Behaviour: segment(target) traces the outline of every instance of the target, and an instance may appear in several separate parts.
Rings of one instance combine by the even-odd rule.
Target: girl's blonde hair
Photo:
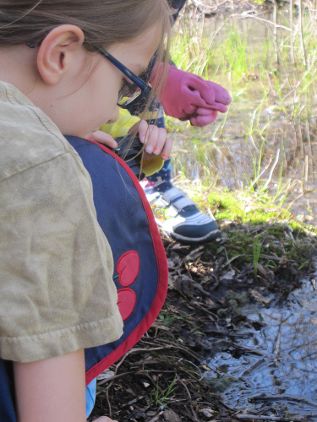
[[[156,23],[162,23],[162,38],[169,32],[170,24],[170,10],[166,0],[37,0],[0,0],[0,45],[4,46],[40,42],[53,28],[63,24],[74,24],[81,28],[85,34],[85,44],[87,48],[105,47],[118,42],[123,42],[136,37]]]
[[[155,24],[161,24],[161,37],[158,41],[156,60],[166,64],[168,59],[169,38],[171,27],[171,10],[167,0],[29,0],[0,0],[0,46],[12,46],[22,44],[37,46],[53,28],[63,24],[72,24],[81,28],[86,36],[84,45],[88,50],[93,51],[100,47],[106,48],[112,44],[128,41],[138,36]],[[155,81],[153,94],[159,92],[164,79],[164,66],[163,71],[158,81]]]
[[[148,99],[145,111],[150,108],[155,96],[158,95],[164,81],[168,59],[169,39],[171,27],[171,10],[167,0],[27,0],[0,0],[0,46],[12,46],[22,44],[37,46],[53,28],[65,24],[73,24],[82,29],[85,35],[85,48],[91,51],[96,50],[101,47],[106,48],[112,44],[128,41],[140,35],[154,25],[161,25],[161,37],[157,43],[158,47],[155,58],[152,62],[152,68],[155,62],[165,63],[160,72],[160,77],[155,79],[152,93]]]

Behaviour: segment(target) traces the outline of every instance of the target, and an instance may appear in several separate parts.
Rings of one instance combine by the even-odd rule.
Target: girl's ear
[[[41,43],[38,50],[36,63],[38,72],[45,83],[51,85],[58,83],[68,69],[73,60],[76,60],[76,56],[80,51],[85,38],[83,31],[78,26],[67,24],[61,25],[51,30]]]

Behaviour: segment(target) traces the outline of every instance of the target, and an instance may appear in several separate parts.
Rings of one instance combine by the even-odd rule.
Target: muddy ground
[[[140,343],[120,362],[112,368],[106,379],[99,381],[97,401],[94,417],[107,414],[121,422],[136,421],[148,422],[209,421],[308,421],[313,419],[276,410],[267,399],[265,408],[256,414],[248,414],[224,404],[219,396],[227,381],[223,374],[211,380],[203,376],[209,368],[204,363],[218,351],[229,351],[239,356],[243,354],[256,354],[257,350],[242,348],[236,343],[238,332],[242,328],[261,329],[261,323],[248,320],[239,310],[245,303],[257,303],[264,307],[283,302],[291,291],[299,287],[303,276],[314,278],[313,260],[317,253],[317,237],[303,232],[294,232],[285,224],[247,226],[230,224],[223,228],[223,238],[201,247],[183,246],[168,239],[164,239],[169,262],[169,290],[166,304],[157,321]],[[258,260],[256,268],[248,255],[242,239],[262,233],[269,248]],[[289,249],[291,243],[296,249]]]

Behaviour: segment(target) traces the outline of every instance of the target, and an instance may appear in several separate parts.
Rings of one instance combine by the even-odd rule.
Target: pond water
[[[215,71],[210,77],[228,87],[233,97],[233,102],[227,116],[220,116],[215,124],[202,129],[181,127],[181,131],[173,135],[175,142],[175,170],[192,180],[202,181],[213,186],[222,186],[232,189],[255,185],[262,180],[273,194],[279,191],[286,193],[293,212],[309,223],[317,224],[317,169],[316,165],[317,151],[317,77],[312,83],[309,90],[304,93],[292,90],[298,81],[296,73],[288,61],[282,62],[278,70],[274,64],[274,48],[273,37],[272,14],[268,12],[261,12],[255,17],[245,17],[242,12],[231,15],[217,16],[205,19],[202,31],[202,23],[198,21],[200,36],[212,38],[210,49],[222,46],[232,29],[233,43],[242,41],[242,55],[245,47],[245,59],[250,61],[250,69],[244,73],[239,83],[234,83],[231,75]],[[289,42],[289,31],[279,29],[278,36],[281,51]],[[278,19],[287,26],[288,10],[282,10]],[[313,53],[311,75],[317,67],[315,53]],[[274,72],[281,72],[284,76],[277,82],[273,76]],[[308,117],[304,115],[304,110],[311,107]],[[294,114],[296,109],[302,109],[295,119]],[[221,60],[221,53],[215,58]],[[254,55],[258,59],[250,60]],[[268,63],[260,62],[267,59]],[[283,96],[279,90],[284,90]]]
[[[285,415],[308,416],[305,420],[317,421],[317,271],[316,278],[309,281],[304,280],[301,288],[292,292],[287,301],[281,308],[277,306],[268,308],[256,306],[247,306],[241,311],[253,325],[259,324],[259,329],[237,332],[235,341],[244,351],[238,356],[227,351],[217,353],[208,363],[211,369],[205,376],[212,381],[224,377],[227,381],[222,393],[222,401],[230,407],[246,413],[272,416],[275,412],[277,416]]]

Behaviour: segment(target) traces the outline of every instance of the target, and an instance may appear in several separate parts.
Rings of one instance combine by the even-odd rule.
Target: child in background
[[[168,65],[166,81],[160,92],[159,98],[160,102],[155,101],[151,107],[154,113],[147,113],[147,119],[161,128],[165,127],[164,113],[177,119],[190,121],[192,126],[202,127],[214,122],[218,112],[225,113],[231,101],[231,97],[225,88],[211,81],[205,80],[194,74],[180,70],[172,64]],[[163,221],[159,221],[160,227],[167,233],[182,243],[201,243],[213,240],[219,237],[220,233],[217,223],[211,213],[208,215],[201,212],[196,204],[187,196],[185,192],[173,184],[172,177],[172,159],[167,159],[158,171],[144,174],[148,177],[142,183],[146,196],[151,204],[165,207],[167,218]],[[134,116],[129,118],[127,114],[121,114],[119,121],[114,125],[105,125],[101,128],[103,132],[99,131],[94,134],[95,138],[111,147],[116,147],[115,141],[109,134],[115,137],[126,135],[126,128],[141,111],[138,107],[128,106],[128,111]],[[168,0],[174,22],[187,0]],[[155,81],[156,76],[160,77],[163,69],[158,65],[149,68],[147,74],[151,81]]]
[[[168,216],[166,220],[160,223],[162,229],[181,243],[201,243],[214,240],[219,237],[220,231],[213,215],[201,212],[198,207],[187,195],[184,191],[173,184],[172,177],[172,159],[165,161],[161,170],[147,178],[147,182],[143,184],[148,200],[153,204],[165,205]],[[226,89],[211,81],[205,80],[191,73],[183,71],[170,63],[167,73],[166,83],[158,98],[166,115],[179,119],[190,121],[191,125],[200,127],[208,125],[216,120],[218,112],[225,113],[231,101],[231,97]],[[173,13],[174,22],[187,0],[168,0]],[[163,114],[161,118],[157,123],[161,128],[165,126]]]
[[[118,113],[117,103],[120,90],[130,81],[101,51],[105,49],[136,74],[140,74],[148,65],[169,27],[169,12],[166,0],[57,0],[53,2],[46,0],[0,0],[0,184],[1,206],[0,249],[0,420],[4,422],[82,422],[86,421],[85,406],[85,378],[84,349],[112,342],[122,335],[122,319],[117,306],[117,293],[112,279],[113,263],[109,245],[97,222],[90,178],[77,154],[61,133],[83,137],[97,129],[104,121],[115,121]],[[165,155],[170,153],[163,140],[155,153]],[[100,421],[111,420],[103,416]],[[13,393],[15,401],[10,401]]]

